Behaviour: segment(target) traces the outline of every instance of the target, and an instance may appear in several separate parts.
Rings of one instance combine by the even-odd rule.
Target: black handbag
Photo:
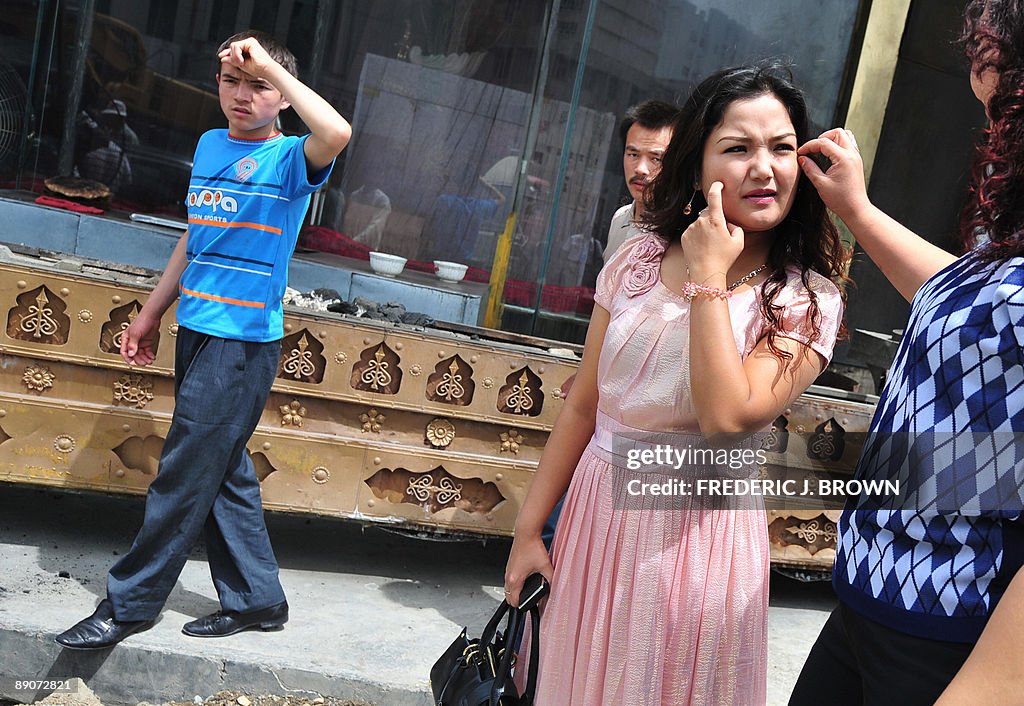
[[[468,639],[466,627],[431,668],[429,676],[435,706],[529,706],[533,703],[539,660],[539,600],[547,594],[549,588],[546,580],[539,574],[533,574],[527,579],[522,590],[520,607],[514,608],[503,600],[478,639]],[[518,693],[513,677],[518,666],[516,655],[528,615],[531,621],[532,638],[526,684],[522,694]],[[505,624],[503,633],[499,628],[504,618]]]

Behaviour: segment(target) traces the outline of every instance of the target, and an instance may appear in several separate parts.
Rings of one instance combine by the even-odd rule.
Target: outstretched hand
[[[843,128],[834,128],[801,146],[798,151],[800,166],[829,209],[848,222],[850,216],[870,205],[866,190],[863,161],[853,133]],[[821,154],[832,163],[824,172],[808,155]]]
[[[221,64],[233,66],[253,76],[264,79],[268,70],[276,62],[254,37],[249,37],[233,42],[218,54]]]
[[[722,199],[723,183],[715,181],[706,193],[707,208],[701,211],[696,221],[691,224],[682,235],[681,240],[684,262],[689,272],[689,279],[699,284],[705,284],[707,279],[717,274],[724,276],[743,251],[745,239],[743,229],[727,222],[723,212]]]

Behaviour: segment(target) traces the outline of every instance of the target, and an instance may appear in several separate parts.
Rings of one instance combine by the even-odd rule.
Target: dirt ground
[[[310,698],[291,696],[267,695],[250,695],[235,691],[221,691],[203,700],[198,697],[192,701],[172,702],[158,706],[375,706],[367,702],[325,697]],[[78,685],[73,693],[54,693],[44,699],[36,702],[34,706],[105,706],[102,702],[85,684],[78,680]],[[143,702],[137,706],[157,706]],[[9,702],[0,701],[0,706]]]

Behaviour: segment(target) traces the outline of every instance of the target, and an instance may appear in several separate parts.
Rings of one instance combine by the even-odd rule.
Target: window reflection
[[[300,246],[337,255],[339,267],[376,249],[404,256],[429,272],[433,259],[469,264],[468,281],[486,282],[493,267],[496,243],[514,214],[503,328],[580,341],[592,306],[593,288],[611,215],[627,200],[616,127],[626,107],[646,99],[679,100],[696,79],[721,66],[781,53],[794,58],[798,81],[807,88],[815,121],[830,124],[839,98],[858,3],[841,0],[795,0],[785,3],[753,3],[748,0],[599,0],[594,26],[587,28],[589,1],[561,1],[559,14],[549,25],[550,0],[291,0],[97,0],[88,4],[0,0],[0,99],[19,92],[32,109],[0,109],[0,186],[42,191],[42,179],[69,170],[108,184],[114,191],[112,207],[127,211],[180,216],[195,142],[205,130],[223,125],[214,83],[214,51],[222,39],[240,28],[253,27],[279,35],[298,56],[302,77],[353,122],[354,138],[312,210]],[[590,40],[577,111],[569,110],[586,32]],[[87,53],[78,58],[74,41],[83,20],[92,21]],[[281,115],[285,132],[305,131],[292,110]],[[543,46],[551,47],[547,73],[539,76]],[[81,79],[81,100],[69,106],[76,75]],[[517,213],[512,213],[518,182],[524,195]],[[543,269],[545,282],[539,297],[537,280]],[[550,240],[550,261],[541,263]]]

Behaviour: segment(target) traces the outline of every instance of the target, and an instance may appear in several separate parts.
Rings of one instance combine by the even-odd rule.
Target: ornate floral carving
[[[307,413],[306,408],[297,400],[293,400],[290,404],[279,406],[279,410],[281,417],[281,426],[291,426],[302,427],[304,418]]]
[[[785,415],[780,415],[773,423],[769,432],[762,438],[761,448],[764,450],[779,453],[785,453],[788,447],[789,434],[788,429],[789,422]]]
[[[299,339],[297,346],[289,352],[282,362],[282,369],[284,373],[298,380],[312,375],[316,372],[316,367],[312,360],[312,351],[309,350],[308,337],[304,335]]]
[[[397,504],[413,504],[430,513],[435,513],[448,508],[457,508],[465,512],[484,514],[488,513],[505,500],[495,483],[473,477],[463,478],[452,475],[441,465],[428,472],[415,473],[403,468],[383,468],[364,481],[376,497]]]
[[[41,393],[52,387],[56,378],[55,374],[47,366],[37,365],[28,365],[22,379],[23,384],[29,389]]]
[[[178,336],[179,324],[175,322],[168,325],[167,329],[168,333],[172,338]]]
[[[61,346],[67,342],[70,330],[70,317],[66,315],[66,304],[60,297],[42,284],[36,289],[25,292],[16,298],[17,304],[8,312],[7,335],[14,339]]]
[[[78,312],[78,318],[80,322],[84,323],[88,323],[92,321],[94,315],[89,309],[83,309]]]
[[[354,364],[350,384],[354,389],[381,394],[397,394],[400,388],[402,376],[402,371],[398,354],[382,341],[378,344],[365,349],[361,352],[359,361]]]
[[[326,484],[330,478],[330,470],[323,466],[318,466],[312,470],[311,477],[314,482],[318,484]]]
[[[437,418],[428,423],[426,430],[426,441],[432,446],[436,448],[446,448],[451,444],[456,435],[456,430],[454,424],[447,419]]]
[[[133,406],[137,408],[143,408],[154,398],[152,381],[142,375],[127,373],[120,376],[114,383],[114,402],[126,406]]]
[[[380,433],[386,420],[386,415],[381,414],[378,410],[371,408],[367,412],[360,415],[359,419],[362,425],[362,432],[367,433]]]
[[[138,315],[142,306],[139,301],[134,300],[124,305],[111,310],[109,318],[100,330],[99,347],[104,353],[119,354],[121,343],[124,333]],[[159,345],[159,333],[156,331],[155,347]]]
[[[458,355],[454,355],[438,363],[433,372],[428,378],[426,386],[426,395],[431,401],[458,406],[468,406],[472,401],[475,390],[472,367]]]
[[[512,373],[506,379],[506,383],[498,393],[498,411],[505,413],[527,416],[536,416],[541,413],[544,400],[541,379],[527,366]]]
[[[433,476],[427,474],[414,477],[409,479],[406,493],[422,503],[435,500],[438,505],[444,507],[460,500],[462,492],[463,485],[455,483],[450,476],[444,476],[439,478],[435,486]]]
[[[499,453],[510,452],[514,454],[518,454],[519,449],[525,440],[523,435],[517,429],[509,429],[509,432],[503,432],[499,434],[500,443],[499,448]]]
[[[845,430],[835,418],[831,417],[817,427],[808,442],[807,455],[812,459],[824,461],[840,461],[845,448]]]
[[[343,352],[337,352],[334,356],[334,361],[338,364],[344,364],[348,359],[347,353]]]
[[[482,384],[485,389],[490,389],[494,387],[495,381],[490,377],[486,377],[482,379]]]
[[[794,527],[787,527],[786,531],[795,535],[809,545],[813,545],[820,539],[830,544],[834,544],[838,536],[837,528],[835,524],[831,522],[825,522],[819,523],[818,518],[810,521],[802,522],[798,525]]]
[[[411,375],[418,377],[422,374],[422,366],[418,364],[415,364],[411,366],[409,371]]]

